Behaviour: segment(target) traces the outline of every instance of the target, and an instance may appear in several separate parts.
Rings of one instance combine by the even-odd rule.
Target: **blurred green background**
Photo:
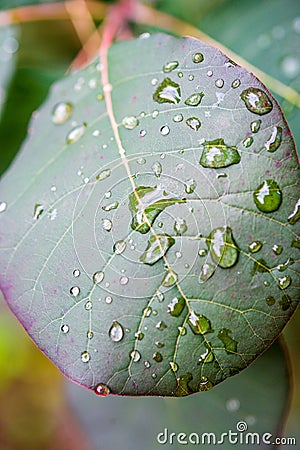
[[[121,399],[111,399],[118,414],[109,416],[103,436],[98,437],[96,448],[93,442],[93,429],[83,419],[90,407],[97,419],[94,399],[83,401],[82,393],[71,387],[58,371],[35,347],[0,298],[0,450],[7,450],[72,450],[113,449],[116,441],[124,448],[140,449],[135,438],[135,419],[144,415],[148,422],[148,428],[144,423],[145,442],[154,441],[143,448],[160,448],[152,435],[151,423],[155,423],[155,415],[165,414],[173,418],[174,425],[180,416],[180,404],[171,403],[163,409],[156,409],[154,399],[134,399],[135,403],[130,403],[137,413],[131,416],[132,427],[126,435],[122,426],[126,408],[120,404]],[[66,16],[65,20],[48,20],[22,23],[0,28],[0,174],[4,172],[18,151],[26,135],[29,121],[32,114],[41,104],[53,82],[64,75],[82,47],[74,23]],[[189,23],[202,30],[269,74],[300,91],[300,2],[296,0],[157,0],[144,3]],[[300,314],[298,311],[286,328],[284,333],[290,357],[294,388],[284,435],[297,437],[298,445],[283,448],[300,448],[300,360],[299,356],[300,340]],[[299,109],[285,100],[277,96],[300,148],[300,116]],[[276,371],[272,377],[262,382],[272,386],[274,392],[285,384],[284,372]],[[133,32],[155,31],[155,24],[149,27],[133,24]],[[197,415],[197,403],[194,398],[190,408],[190,415]],[[100,409],[113,407],[97,398]],[[113,439],[120,429],[119,441]],[[203,403],[199,394],[199,412]],[[277,408],[271,401],[271,408]],[[104,419],[99,413],[99,421]],[[3,2],[0,7],[7,6]]]

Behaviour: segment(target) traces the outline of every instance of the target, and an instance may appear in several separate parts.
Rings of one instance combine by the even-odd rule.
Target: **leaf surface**
[[[47,101],[31,122],[29,136],[18,158],[0,184],[2,212],[0,218],[1,245],[0,286],[10,307],[42,351],[71,379],[102,394],[181,396],[208,389],[245,368],[274,341],[298,305],[299,237],[298,166],[293,139],[277,104],[265,87],[252,74],[237,66],[219,51],[191,38],[179,39],[160,34],[149,38],[115,44],[109,51],[107,61],[97,62],[55,84]],[[108,69],[108,84],[101,86],[100,68]]]

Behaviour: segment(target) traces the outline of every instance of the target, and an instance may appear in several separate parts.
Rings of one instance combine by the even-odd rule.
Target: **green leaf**
[[[29,136],[20,155],[1,183],[1,208],[0,223],[1,241],[0,286],[10,307],[39,347],[69,378],[102,394],[183,396],[210,388],[245,368],[274,341],[296,309],[299,265],[298,247],[294,245],[299,230],[297,186],[299,171],[293,139],[279,107],[266,88],[251,74],[237,66],[219,51],[191,38],[179,39],[159,34],[149,38],[115,44],[109,51],[108,61],[96,62],[55,85],[47,101],[32,121]],[[107,66],[109,84],[100,85],[101,67],[105,76]],[[277,127],[281,128],[281,142],[276,141],[276,151],[269,147],[277,138]],[[185,102],[188,98],[201,92],[201,102]],[[198,126],[191,127],[190,118],[197,119]],[[177,302],[176,314],[171,314]]]
[[[59,3],[63,1],[64,0],[1,0],[0,5],[0,10],[3,10],[15,8],[26,6],[35,5],[49,4],[54,3]]]
[[[178,433],[186,433],[186,440],[192,439],[187,448],[193,448],[198,435],[201,448],[215,448],[212,435],[211,445],[208,444],[208,437],[203,433],[213,433],[219,441],[223,433],[233,432],[230,445],[228,436],[224,438],[223,447],[228,450],[235,441],[236,448],[244,448],[247,436],[249,447],[256,450],[263,447],[263,434],[268,433],[272,434],[271,443],[282,434],[282,427],[289,401],[289,382],[286,357],[280,345],[278,341],[246,371],[208,392],[183,399],[137,398],[118,398],[113,396],[102,400],[73,384],[67,384],[67,395],[71,405],[90,440],[95,450],[103,448],[119,448],[121,441],[123,450],[145,448],[152,450],[160,448],[157,437],[161,432],[160,443],[165,442],[165,448],[178,448]],[[244,432],[238,432],[237,423],[239,428],[248,427]],[[269,381],[276,379],[276,389]],[[112,422],[119,425],[112,428]],[[177,433],[173,438],[170,433]],[[258,446],[257,435],[261,444]]]

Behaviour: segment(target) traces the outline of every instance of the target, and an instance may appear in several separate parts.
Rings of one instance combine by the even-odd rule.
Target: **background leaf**
[[[64,0],[1,0],[0,5],[0,10],[3,10],[15,8],[26,6],[35,5],[49,4],[62,2]]]
[[[1,119],[2,110],[4,106],[7,94],[7,90],[15,68],[15,55],[18,48],[18,44],[17,37],[18,33],[16,27],[4,27],[0,29],[0,59],[1,63],[0,80],[0,117]]]

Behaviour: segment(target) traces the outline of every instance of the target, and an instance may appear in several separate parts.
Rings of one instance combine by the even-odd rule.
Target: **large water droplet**
[[[194,117],[191,117],[186,120],[186,124],[193,130],[196,131],[198,131],[201,125],[201,123],[198,118]]]
[[[175,317],[179,317],[181,314],[185,306],[185,301],[183,297],[174,297],[168,305],[168,309],[167,311],[171,316]]]
[[[282,277],[277,280],[277,285],[278,283],[279,288],[283,290],[289,287],[292,281],[290,276],[288,275],[283,277]]]
[[[108,386],[102,383],[99,383],[95,386],[94,391],[95,393],[100,396],[106,396],[110,394],[110,390]]]
[[[193,311],[190,312],[188,319],[188,324],[194,334],[203,334],[207,333],[212,332],[210,320],[203,315],[198,314]]]
[[[72,144],[79,140],[84,134],[86,129],[86,125],[83,124],[75,127],[67,134],[66,141],[67,144]]]
[[[180,102],[181,98],[181,92],[179,84],[173,81],[169,78],[165,78],[162,82],[157,88],[153,96],[154,101],[158,102],[159,103],[171,103],[176,104]]]
[[[259,119],[250,123],[250,129],[253,133],[257,133],[259,131],[262,121]]]
[[[160,236],[153,235],[149,238],[146,250],[140,257],[140,261],[151,266],[164,256],[172,245],[174,245],[175,241],[171,236],[164,234],[166,235],[158,235]]]
[[[140,359],[141,358],[141,354],[138,352],[140,351],[134,350],[130,353],[130,356],[133,362],[138,362]]]
[[[255,241],[251,242],[248,246],[248,248],[251,253],[255,253],[259,251],[262,247],[263,246],[262,242],[258,241]]]
[[[102,219],[102,226],[105,231],[111,231],[112,227],[112,225],[113,225],[111,220],[104,218],[106,219]]]
[[[58,125],[63,124],[70,118],[72,113],[73,107],[71,103],[67,102],[58,102],[54,107],[52,111],[52,119],[53,123]]]
[[[273,129],[272,134],[264,145],[268,152],[275,152],[279,147],[281,143],[282,139],[282,128],[278,126],[275,126]]]
[[[209,279],[210,278],[211,278],[215,271],[216,267],[215,265],[207,262],[208,263],[206,263],[202,265],[199,277],[199,283],[203,283]]]
[[[199,63],[203,61],[204,59],[204,57],[202,53],[198,52],[194,54],[192,59],[194,63]]]
[[[118,342],[122,340],[124,335],[124,331],[122,326],[118,321],[114,321],[109,331],[109,336],[114,342]]]
[[[167,62],[163,67],[163,72],[167,73],[172,71],[178,67],[179,63],[178,61],[169,61],[171,62]]]
[[[96,284],[98,284],[102,282],[104,278],[104,272],[102,271],[98,271],[94,273],[93,278],[93,282]]]
[[[178,235],[183,235],[188,229],[185,219],[179,218],[180,217],[176,218],[174,225],[174,230],[177,236]]]
[[[272,110],[273,106],[271,101],[265,92],[257,88],[251,87],[242,92],[240,96],[244,102],[248,110],[256,114],[263,115],[268,113]]]
[[[293,225],[299,220],[300,216],[300,199],[296,202],[293,213],[288,217],[288,220],[289,224]]]
[[[263,183],[257,188],[253,194],[253,198],[256,205],[259,210],[268,213],[272,212],[277,210],[281,204],[282,200],[282,194],[280,189],[277,183],[273,180],[268,179],[268,180],[263,181]]]
[[[229,335],[233,333],[232,332],[231,330],[226,328],[222,328],[220,331],[219,330],[218,337],[222,342],[227,353],[236,353],[237,351],[237,342]]]
[[[114,243],[113,250],[115,254],[122,254],[126,248],[126,242],[123,240],[119,240],[121,241],[117,241],[115,244]]]
[[[204,94],[203,92],[199,93],[194,93],[187,98],[184,103],[189,106],[194,106],[194,107],[198,106],[201,102],[202,98],[203,98]]]
[[[86,351],[82,353],[81,356],[81,361],[85,363],[89,362],[90,360],[90,355],[88,351]]]
[[[207,238],[207,242],[210,250],[211,256],[214,262],[224,269],[232,267],[237,262],[239,254],[238,248],[233,238],[232,231],[230,227],[221,227],[213,230]]]
[[[96,177],[97,180],[101,181],[109,177],[111,173],[111,170],[109,169],[104,169],[106,170],[102,170]]]
[[[236,148],[237,147],[225,145],[224,139],[220,138],[212,141],[205,141],[202,145],[204,149],[201,156],[200,163],[203,167],[210,168],[221,168],[236,164],[240,162],[240,156]]]

